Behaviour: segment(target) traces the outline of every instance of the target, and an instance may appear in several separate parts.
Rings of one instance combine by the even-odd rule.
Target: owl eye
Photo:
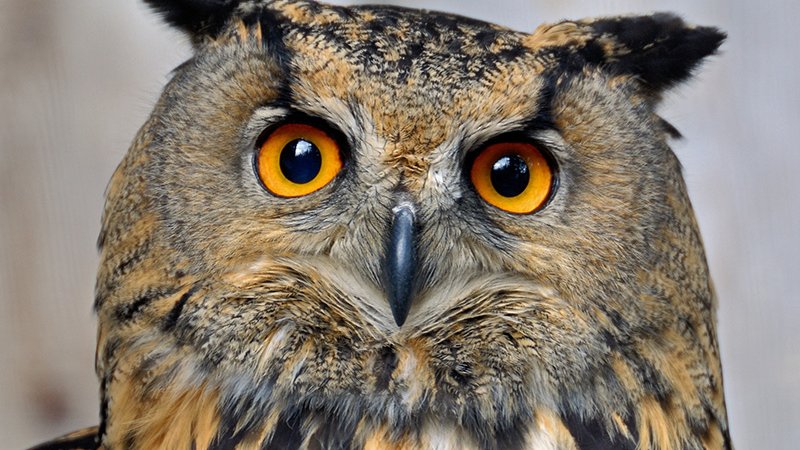
[[[298,123],[291,123],[282,125],[270,132],[259,148],[256,158],[256,169],[261,182],[267,190],[280,197],[297,197],[307,195],[320,189],[333,180],[343,166],[339,146],[334,139],[321,129],[310,125]]]
[[[553,173],[550,165],[544,155],[533,144],[522,142],[500,142],[488,146],[479,152],[470,169],[470,178],[479,195],[488,203],[502,210],[517,214],[527,214],[537,211],[546,203],[550,196],[553,183]]]

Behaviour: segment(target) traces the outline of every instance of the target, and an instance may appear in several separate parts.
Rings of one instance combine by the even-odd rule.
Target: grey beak
[[[406,319],[411,305],[414,283],[413,284],[416,266],[415,217],[412,205],[408,203],[402,203],[393,210],[394,215],[384,268],[385,286],[393,316],[398,326],[402,326]]]

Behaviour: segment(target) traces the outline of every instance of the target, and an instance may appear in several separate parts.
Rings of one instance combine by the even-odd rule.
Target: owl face
[[[136,441],[143,448],[184,442],[163,430],[185,415],[190,442],[208,445],[224,441],[262,445],[317,440],[324,447],[408,443],[410,448],[431,445],[435,435],[457,447],[508,448],[541,440],[555,446],[580,440],[575,424],[592,424],[608,436],[680,446],[692,437],[689,432],[659,430],[655,419],[674,413],[676,422],[721,440],[725,426],[707,267],[678,164],[666,141],[671,129],[654,112],[660,90],[682,79],[722,41],[716,29],[687,27],[673,15],[562,23],[525,34],[461,17],[389,7],[339,8],[299,0],[198,6],[189,14],[169,2],[151,2],[193,35],[197,53],[178,69],[111,182],[100,244],[103,259],[98,280],[98,370],[108,402],[103,411],[107,446]],[[171,414],[142,414],[166,403]]]
[[[234,30],[245,35],[205,47],[181,71],[164,96],[181,99],[159,119],[170,133],[155,156],[157,190],[161,191],[169,239],[187,253],[198,271],[213,272],[281,257],[316,266],[324,263],[326,276],[375,309],[374,326],[386,333],[398,332],[387,297],[393,288],[386,274],[396,208],[406,205],[412,216],[410,251],[414,260],[409,290],[409,329],[464,292],[466,286],[486,278],[516,276],[561,292],[583,287],[603,291],[602,285],[582,286],[574,279],[586,275],[597,282],[641,267],[649,235],[665,213],[666,179],[677,170],[657,117],[647,105],[630,102],[638,93],[631,80],[616,79],[599,71],[568,77],[548,72],[535,52],[535,39],[491,26],[398,9],[356,9],[349,18],[343,10],[329,9],[327,23],[282,31],[283,41],[266,45],[250,30]],[[319,157],[320,163],[339,158],[341,167],[312,192],[286,192],[266,181],[271,173],[286,177],[281,165],[264,166],[288,155],[288,141],[266,156],[261,150],[271,133],[286,125],[306,125],[307,142],[315,146],[314,129],[331,141]],[[525,145],[542,161],[548,181],[538,188],[544,197],[517,213],[507,211],[517,191],[504,196],[496,191],[503,180],[478,184],[471,171],[507,176],[492,167],[504,156],[526,157]],[[310,6],[294,20],[307,19],[318,6]],[[495,155],[485,155],[498,146],[503,150]],[[534,166],[523,161],[522,168],[530,172]]]

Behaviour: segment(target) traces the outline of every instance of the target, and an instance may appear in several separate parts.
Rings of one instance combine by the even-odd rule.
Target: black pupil
[[[297,139],[287,144],[280,153],[280,168],[286,178],[292,182],[298,184],[304,184],[309,182],[315,178],[319,173],[321,168],[322,160],[321,154],[318,148],[312,143],[303,139]]]
[[[491,172],[491,182],[497,193],[505,197],[514,197],[524,192],[528,185],[530,178],[529,168],[524,159],[518,155],[514,155],[501,156],[493,165]]]

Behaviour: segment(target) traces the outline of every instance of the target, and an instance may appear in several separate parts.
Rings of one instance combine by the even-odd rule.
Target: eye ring
[[[276,196],[288,198],[304,196],[319,190],[332,181],[343,167],[341,150],[337,141],[321,128],[304,123],[289,122],[274,128],[260,144],[255,156],[255,165],[256,174],[263,187]]]
[[[531,214],[544,207],[552,195],[554,184],[556,178],[552,166],[543,152],[531,143],[518,141],[492,143],[479,151],[470,168],[470,179],[477,192],[484,201],[497,208],[513,214]]]

